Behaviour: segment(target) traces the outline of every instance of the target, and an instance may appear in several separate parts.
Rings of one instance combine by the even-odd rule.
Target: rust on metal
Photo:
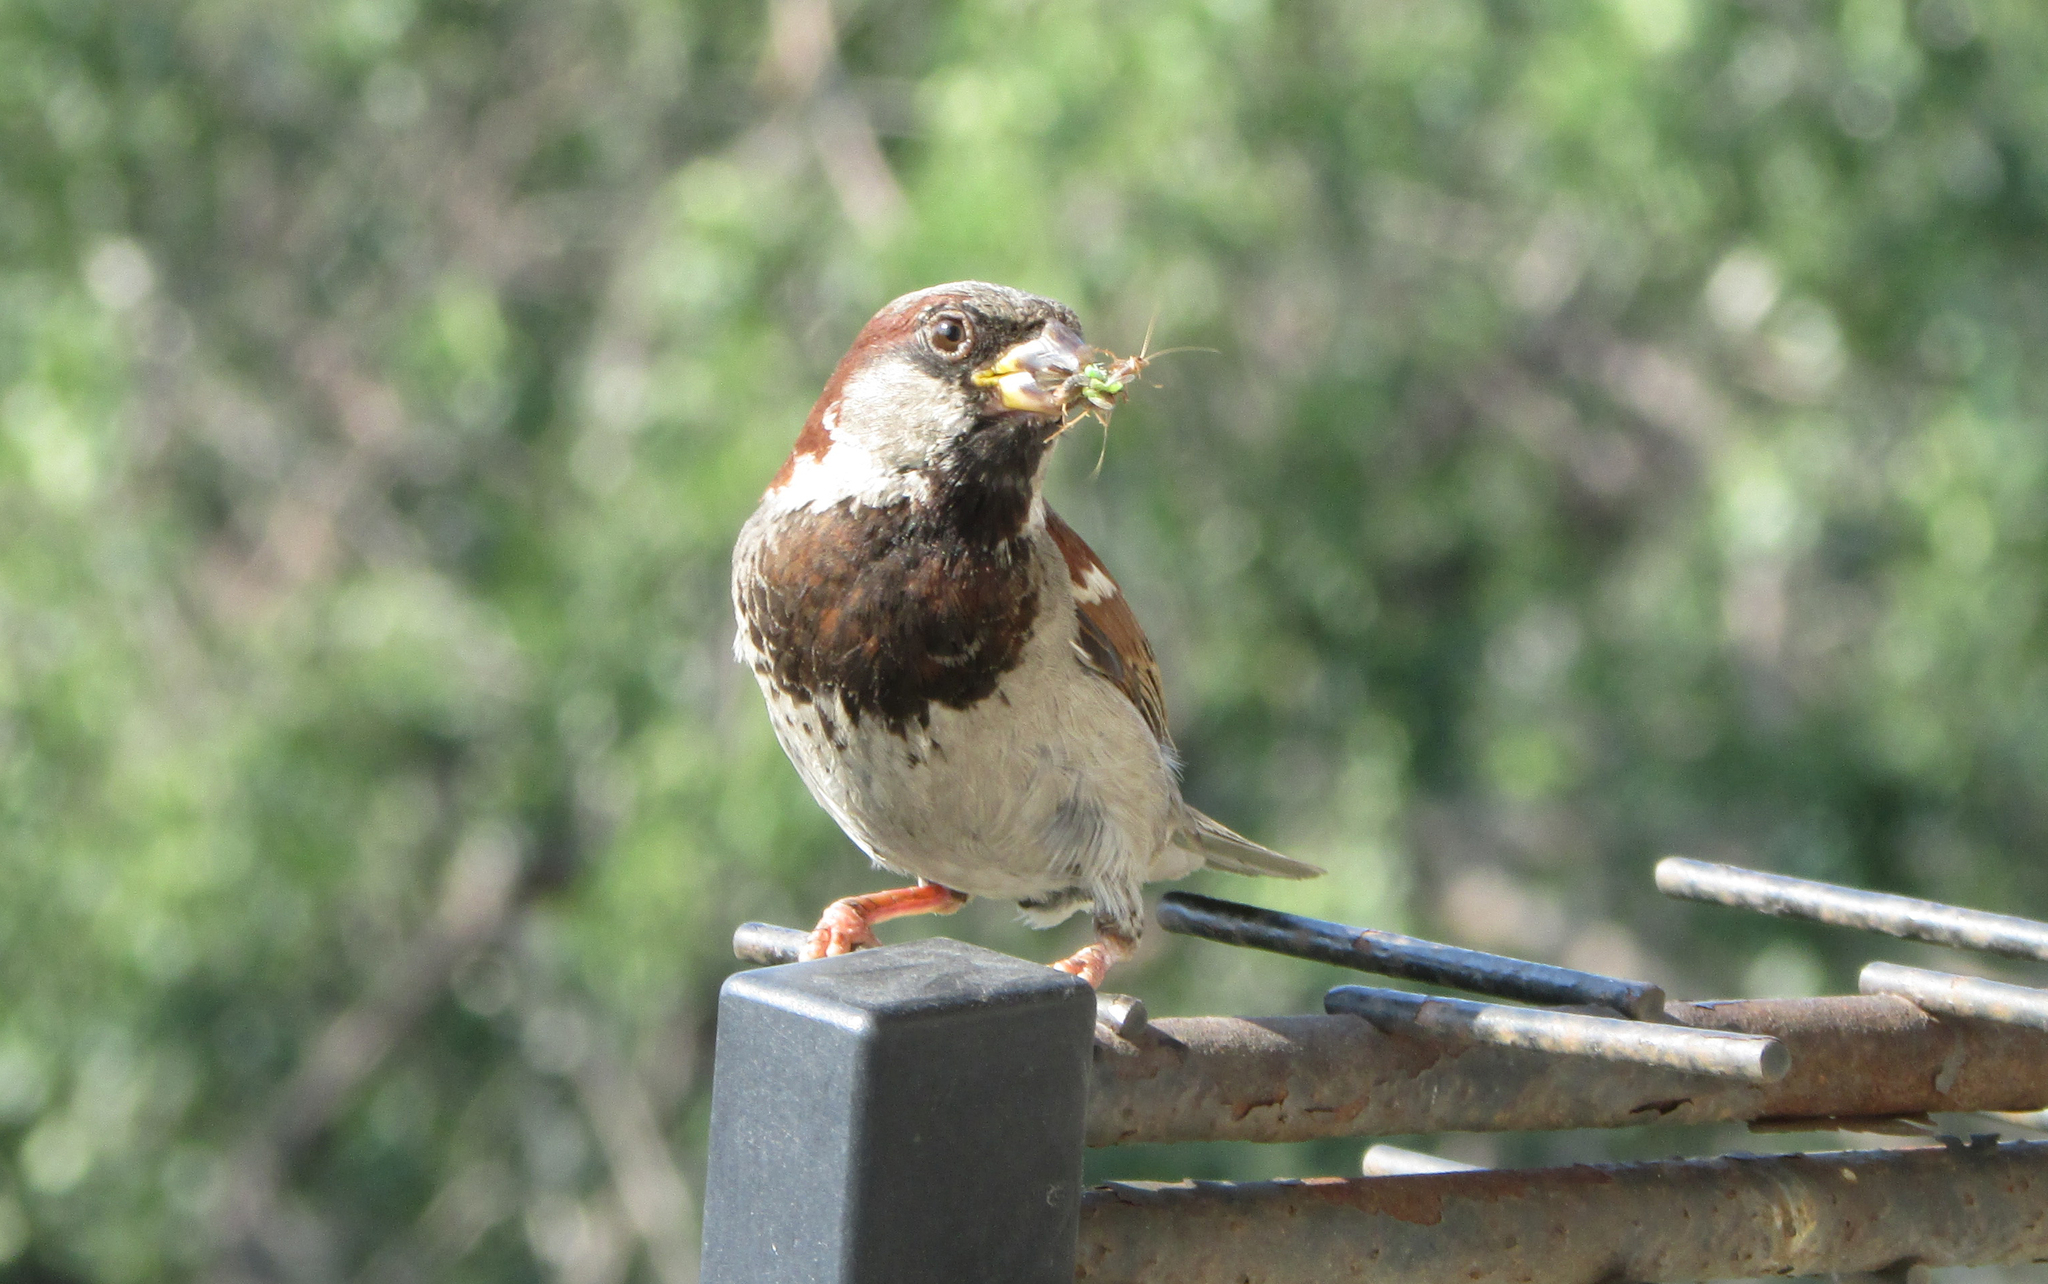
[[[1637,1164],[1258,1183],[1116,1184],[1084,1195],[1075,1279],[1097,1284],[1307,1284],[1370,1279],[1377,1284],[1591,1284],[1612,1280],[1656,1282],[1886,1270],[1908,1263],[1942,1266],[2010,1264],[2048,1259],[2048,1143],[2016,1143],[1957,1151],[1946,1148],[1675,1161]]]
[[[1669,1005],[1670,1019],[1683,1025],[1775,1037],[1791,1055],[1791,1069],[1776,1083],[1758,1084],[1485,1044],[1421,1031],[1385,1032],[1354,1016],[1155,1018],[1132,1039],[1113,1037],[1098,1026],[1088,1118],[1089,1145],[1209,1140],[1296,1141],[1327,1137],[1630,1126],[1643,1123],[1893,1116],[1945,1111],[2021,1111],[2048,1108],[2048,1033],[2016,1025],[1938,1017],[1891,995],[1843,997]]]

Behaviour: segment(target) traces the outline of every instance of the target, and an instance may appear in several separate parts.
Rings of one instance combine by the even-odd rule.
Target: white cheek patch
[[[1094,605],[1116,596],[1119,592],[1118,586],[1101,567],[1092,565],[1085,568],[1081,582],[1072,590],[1075,603],[1082,605]]]
[[[957,392],[904,361],[881,361],[849,378],[820,422],[831,444],[822,455],[798,457],[786,481],[766,494],[765,503],[780,511],[818,510],[849,502],[861,507],[884,507],[904,500],[921,501],[931,498],[932,485],[925,473],[947,443],[972,424],[969,411]]]
[[[882,464],[871,452],[850,441],[836,437],[823,455],[799,455],[788,477],[764,496],[764,503],[779,511],[817,511],[850,502],[857,507],[884,507],[903,500],[922,501],[930,496],[931,482],[920,473],[895,471]],[[837,427],[829,411],[825,423],[828,432]]]
[[[833,428],[835,441],[858,445],[881,469],[902,472],[922,471],[935,463],[952,441],[972,426],[972,410],[958,390],[905,361],[880,361],[852,376],[840,391]]]
[[[906,360],[879,360],[856,372],[842,387],[835,410],[847,434],[868,446],[880,458],[891,463],[927,462],[940,446],[969,425],[969,409],[958,390]]]

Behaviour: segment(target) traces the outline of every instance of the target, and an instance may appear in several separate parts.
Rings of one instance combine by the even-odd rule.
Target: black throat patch
[[[994,695],[1001,675],[1017,667],[1039,610],[1031,542],[1025,533],[1037,464],[1045,449],[1043,430],[1002,420],[966,433],[931,475],[932,497],[875,508],[845,502],[823,511],[788,513],[760,527],[735,583],[736,603],[765,675],[793,699],[811,704],[835,695],[853,722],[872,717],[900,736],[913,724],[928,726],[932,703],[962,710]]]

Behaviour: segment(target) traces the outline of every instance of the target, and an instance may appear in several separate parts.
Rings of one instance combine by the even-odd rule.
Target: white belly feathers
[[[929,723],[898,734],[873,717],[855,724],[831,695],[820,695],[826,707],[792,699],[762,679],[777,735],[815,797],[870,856],[886,867],[976,895],[1027,900],[1080,891],[1067,910],[1093,900],[1101,917],[1138,915],[1140,884],[1149,878],[1175,877],[1200,863],[1200,857],[1166,848],[1179,816],[1179,792],[1166,754],[1130,700],[1106,680],[1082,668],[1073,648],[1074,614],[1065,574],[1045,576],[1041,610],[1018,666],[1003,675],[994,694],[962,710],[933,703]]]

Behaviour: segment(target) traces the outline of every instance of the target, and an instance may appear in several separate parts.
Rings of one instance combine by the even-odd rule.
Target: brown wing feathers
[[[1157,663],[1142,628],[1122,592],[1099,559],[1077,533],[1057,515],[1047,511],[1047,528],[1065,560],[1074,589],[1079,628],[1074,646],[1083,664],[1109,680],[1131,700],[1161,744],[1171,744],[1166,709]]]

